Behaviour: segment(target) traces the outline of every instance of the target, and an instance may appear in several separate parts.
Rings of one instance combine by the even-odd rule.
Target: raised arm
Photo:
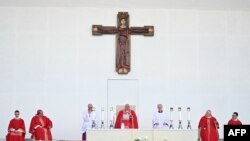
[[[117,28],[113,26],[108,26],[96,25],[92,25],[92,35],[96,35],[109,34],[114,34],[118,32]]]
[[[131,27],[130,30],[130,34],[135,35],[140,35],[149,36],[153,36],[154,34],[154,26],[146,26],[142,27]]]

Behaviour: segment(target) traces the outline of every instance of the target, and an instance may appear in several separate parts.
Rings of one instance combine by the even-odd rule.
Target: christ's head
[[[123,17],[120,22],[121,23],[121,27],[126,27],[126,21]]]

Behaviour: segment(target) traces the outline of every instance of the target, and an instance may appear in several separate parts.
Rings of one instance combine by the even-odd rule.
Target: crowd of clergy
[[[29,131],[31,135],[31,139],[38,141],[51,141],[52,139],[51,129],[53,126],[52,122],[49,118],[45,116],[42,110],[37,110],[36,114],[31,120]],[[199,132],[199,139],[202,141],[219,141],[219,136],[218,130],[219,128],[219,124],[216,118],[212,114],[212,110],[207,110],[205,114],[201,118],[198,126]],[[139,127],[137,117],[135,111],[131,109],[129,104],[126,104],[123,109],[118,112],[117,117],[115,121],[114,128],[119,129],[138,129]],[[15,117],[9,121],[8,132],[6,136],[6,141],[24,141],[26,132],[24,120],[20,117],[20,113],[17,109],[14,113]],[[93,124],[99,125],[100,123],[97,111],[94,108],[92,104],[88,104],[88,108],[83,114],[83,122],[81,132],[82,130],[82,141],[86,141],[86,131],[91,128],[93,128]],[[169,129],[169,121],[166,113],[163,109],[162,104],[158,104],[157,109],[154,113],[152,119],[152,128],[157,129]],[[242,125],[241,121],[238,118],[238,113],[234,112],[231,119],[228,121],[228,125]]]

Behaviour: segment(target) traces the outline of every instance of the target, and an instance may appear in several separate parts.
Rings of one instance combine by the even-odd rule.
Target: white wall
[[[233,111],[238,111],[243,123],[250,124],[250,106],[249,102],[250,96],[250,61],[250,11],[215,11],[150,9],[117,9],[69,7],[0,7],[0,128],[0,138],[4,138],[8,122],[13,116],[13,110],[19,109],[28,129],[31,118],[38,108],[44,109],[46,115],[54,121],[53,136],[57,139],[81,139],[80,129],[82,112],[88,103],[93,103],[99,111],[101,106],[107,107],[107,79],[134,79],[138,80],[139,93],[138,112],[140,128],[149,128],[151,124],[151,115],[157,104],[162,102],[167,112],[172,105],[175,109],[180,106],[184,108],[190,105],[192,112],[192,127],[197,128],[198,121],[207,109],[211,109],[221,125],[226,124]],[[115,36],[92,37],[91,32],[91,24],[116,25],[116,15],[118,11],[128,11],[131,17],[130,26],[155,25],[155,37],[133,36],[131,45],[132,51],[132,69],[129,75],[123,76],[117,75],[115,71]],[[186,117],[184,117],[184,124],[186,127]],[[220,131],[222,137],[222,127]]]

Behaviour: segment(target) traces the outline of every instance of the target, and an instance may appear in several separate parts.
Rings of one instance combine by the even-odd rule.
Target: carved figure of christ
[[[116,70],[118,73],[119,74],[127,74],[130,72],[131,66],[130,55],[131,57],[130,39],[130,35],[136,35],[153,36],[154,34],[154,28],[153,26],[135,27],[129,27],[129,14],[126,12],[119,12],[117,16],[117,27],[113,26],[112,26],[92,25],[92,35],[114,34],[116,34]]]

